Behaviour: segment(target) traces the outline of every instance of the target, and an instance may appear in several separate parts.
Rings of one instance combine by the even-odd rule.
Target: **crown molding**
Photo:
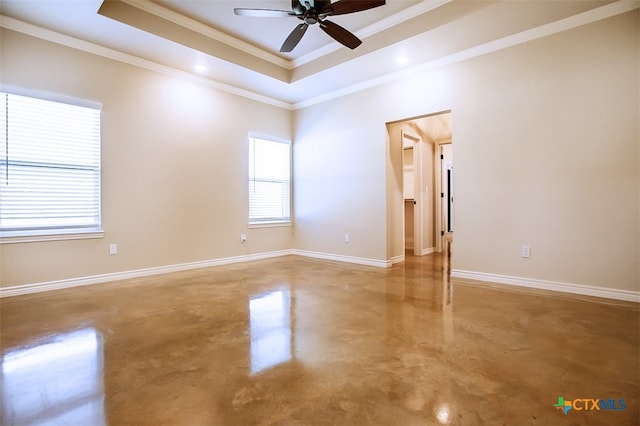
[[[105,47],[33,25],[4,15],[0,15],[0,26],[12,30],[69,47],[172,76],[187,80],[229,93],[289,110],[297,110],[361,91],[393,81],[407,78],[426,71],[460,62],[554,34],[621,14],[640,8],[640,2],[636,0],[620,0],[582,13],[479,45],[419,64],[413,67],[367,80],[356,84],[295,103],[291,103],[257,93],[180,70]],[[423,2],[435,6],[434,2]],[[129,2],[133,0],[122,0]]]
[[[640,1],[634,0],[621,0],[569,17],[504,37],[428,61],[415,66],[364,81],[332,92],[328,92],[313,98],[293,104],[295,110],[311,106],[397,80],[405,79],[420,73],[453,64],[501,50],[585,25],[605,19],[640,8]]]
[[[286,69],[291,70],[338,50],[344,46],[337,42],[333,42],[320,48],[315,51],[297,59],[289,60],[283,58],[207,25],[148,0],[119,0],[124,3],[148,13],[159,17],[196,32],[207,37],[226,44],[237,49]],[[414,17],[428,12],[453,1],[454,0],[425,0],[415,5],[355,32],[358,37],[363,39],[388,29]]]
[[[292,61],[287,60],[223,32],[179,13],[175,12],[149,0],[120,0],[124,3],[148,13],[159,17],[210,38],[228,45],[232,47],[291,71],[294,67]]]
[[[368,26],[357,32],[357,35],[364,37],[368,37],[403,23],[418,16],[426,13],[452,2],[454,0],[423,0],[423,1],[413,6],[408,8]]]
[[[40,27],[0,14],[0,27],[11,30],[68,47],[93,54],[167,75],[207,86],[221,91],[290,110],[294,109],[292,104],[244,89],[200,76],[119,51]]]
[[[442,6],[454,0],[425,0],[415,5],[393,15],[387,17],[356,32],[355,35],[362,39],[369,37],[395,26],[399,25],[408,20]],[[292,61],[293,69],[318,59],[342,48],[343,46],[337,42],[333,42],[318,49],[310,53]]]

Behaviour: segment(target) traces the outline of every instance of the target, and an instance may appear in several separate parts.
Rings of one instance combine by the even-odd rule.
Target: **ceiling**
[[[0,0],[0,26],[161,71],[197,79],[218,88],[293,109],[301,107],[426,69],[437,67],[511,46],[631,10],[640,6],[637,0],[538,0],[534,1],[388,0],[384,6],[352,14],[328,18],[351,31],[364,41],[355,51],[346,48],[333,40],[315,25],[310,28],[294,51],[285,55],[278,51],[284,39],[300,21],[294,18],[259,18],[234,15],[233,8],[238,7],[291,10],[291,0],[58,0]]]

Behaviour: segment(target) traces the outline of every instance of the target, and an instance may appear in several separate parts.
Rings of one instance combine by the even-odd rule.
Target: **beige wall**
[[[187,263],[287,249],[291,247],[291,228],[247,229],[247,135],[251,131],[291,140],[291,112],[189,82],[36,39],[3,29],[1,77],[3,84],[41,91],[51,92],[102,103],[102,219],[105,235],[103,239],[77,240],[0,245],[1,286],[11,286]],[[118,254],[112,257],[108,254],[109,243],[118,244]],[[239,236],[243,232],[248,234],[248,241],[241,245]]]
[[[629,13],[473,61],[471,67],[459,67],[457,88],[469,102],[459,99],[454,107],[453,144],[456,172],[456,232],[454,269],[468,270],[636,291],[640,289],[638,232],[639,218],[637,191],[639,183],[637,155],[639,140],[637,122],[639,115],[637,90],[639,78],[638,11]],[[523,244],[531,245],[531,259],[520,259],[519,248]]]
[[[3,30],[1,77],[3,83],[98,101],[103,104],[103,210],[104,239],[0,245],[2,287],[176,264],[291,248],[384,261],[396,256],[397,222],[403,201],[393,171],[402,151],[391,146],[385,123],[440,111],[452,110],[456,183],[454,269],[638,291],[640,278],[639,87],[639,57],[638,10],[616,17],[296,111],[283,110],[170,77]],[[250,130],[287,139],[294,134],[294,228],[246,229],[246,135]],[[525,261],[518,256],[521,244],[531,245],[532,257]],[[108,243],[118,243],[119,255],[108,256]],[[239,233],[247,231],[250,241],[240,245]],[[342,240],[348,232],[352,241]]]
[[[349,248],[357,255],[387,261],[400,253],[397,224],[401,217],[402,195],[397,184],[397,164],[401,164],[400,149],[389,145],[390,138],[381,123],[447,110],[452,110],[456,183],[455,235],[453,269],[627,290],[639,291],[639,157],[638,106],[639,57],[638,10],[450,66],[300,110],[296,115],[296,211],[306,213],[295,230],[295,244],[306,249],[334,253],[349,253],[338,233],[351,229],[356,236]],[[531,245],[531,259],[520,259],[520,245]],[[385,184],[379,181],[384,170]]]
[[[360,102],[373,102],[382,108],[382,101],[354,96],[306,109],[297,115],[294,148],[294,206],[296,224],[294,230],[295,248],[302,250],[381,260],[386,259],[385,198],[385,145],[378,140],[385,135],[385,121],[379,119],[379,114],[368,115],[359,113],[363,108]],[[350,234],[350,243],[344,243],[344,233]]]

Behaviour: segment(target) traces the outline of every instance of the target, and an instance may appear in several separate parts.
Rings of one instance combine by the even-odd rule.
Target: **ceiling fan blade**
[[[297,16],[295,12],[289,11],[280,10],[264,9],[236,8],[235,7],[234,12],[235,15],[254,17],[264,17],[275,18],[282,17]]]
[[[289,35],[280,48],[280,52],[291,52],[297,45],[306,31],[309,25],[306,23],[302,23],[297,26]]]
[[[324,20],[319,22],[320,28],[326,33],[340,43],[351,49],[354,49],[360,45],[363,42],[353,34],[344,28],[328,20]]]
[[[358,12],[366,10],[385,5],[387,1],[383,0],[340,0],[333,3],[329,3],[319,14],[327,16],[332,15],[338,15]]]

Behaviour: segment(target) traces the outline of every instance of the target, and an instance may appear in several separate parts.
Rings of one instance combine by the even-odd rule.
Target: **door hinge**
[[[444,236],[444,231],[441,231],[440,234],[442,236]]]
[[[444,160],[444,157],[442,153],[440,156],[441,161],[443,158]]]
[[[415,200],[414,199],[413,203],[415,206],[417,204]]]
[[[441,198],[444,198],[444,193],[441,193]]]

